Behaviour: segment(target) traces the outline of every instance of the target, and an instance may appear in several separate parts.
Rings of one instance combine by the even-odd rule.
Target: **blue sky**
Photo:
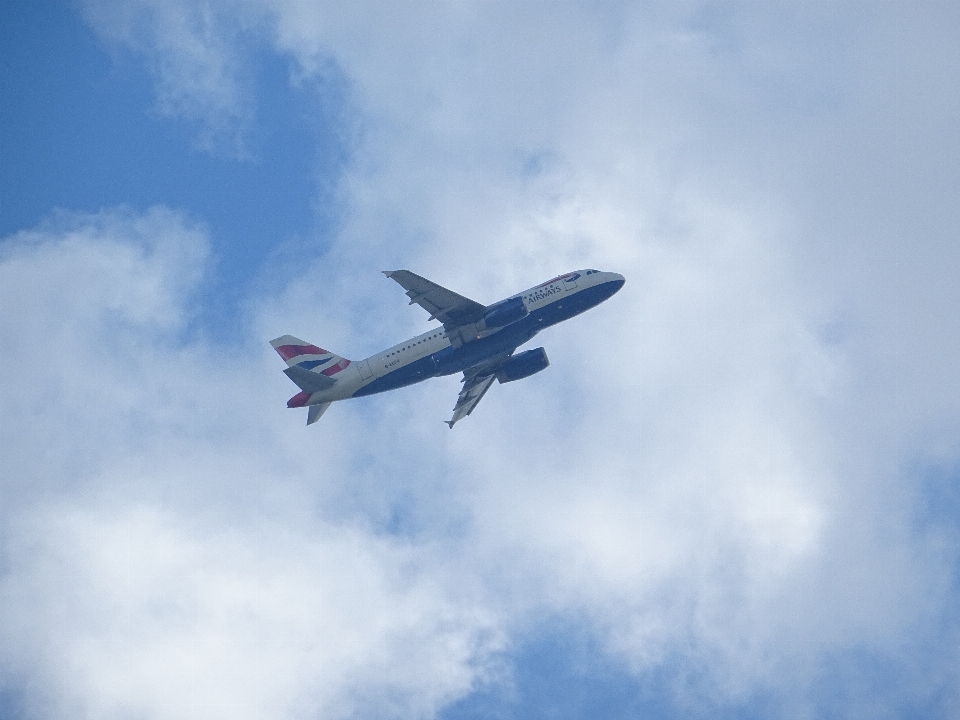
[[[38,224],[55,209],[94,212],[123,204],[140,212],[158,203],[183,210],[208,225],[218,267],[209,279],[216,285],[204,303],[208,329],[226,340],[237,328],[234,320],[249,285],[268,265],[282,262],[285,252],[318,252],[324,235],[336,226],[337,214],[331,196],[352,140],[336,125],[344,112],[346,80],[337,76],[297,88],[289,84],[290,62],[252,39],[247,47],[252,121],[242,127],[242,149],[217,138],[220,145],[205,149],[198,140],[198,121],[158,113],[150,73],[140,56],[103,46],[74,3],[58,3],[12,3],[4,8],[4,93],[3,176],[3,235]]]
[[[273,0],[87,2],[5,3],[2,12],[0,142],[0,715],[4,717],[311,718],[955,717],[960,699],[958,602],[960,422],[958,218],[960,189],[960,15],[951,4],[603,3],[331,3]],[[626,288],[602,307],[539,336],[552,359],[548,372],[494,390],[454,432],[444,426],[459,387],[455,377],[336,405],[313,427],[283,405],[294,390],[266,341],[287,332],[358,359],[431,325],[379,271],[403,266],[486,303],[573,268],[596,267],[624,273]]]

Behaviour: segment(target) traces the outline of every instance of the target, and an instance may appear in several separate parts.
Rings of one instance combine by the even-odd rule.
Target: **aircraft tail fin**
[[[286,362],[288,367],[285,373],[303,390],[315,392],[330,386],[337,379],[336,375],[350,365],[351,361],[324,349],[290,335],[284,335],[269,342]]]
[[[284,372],[300,389],[300,392],[288,400],[287,406],[291,408],[308,406],[307,425],[312,424],[319,420],[331,403],[327,402],[310,403],[314,394],[325,391],[335,384],[339,373],[350,365],[351,361],[312,344],[290,335],[284,335],[269,342],[288,365]]]

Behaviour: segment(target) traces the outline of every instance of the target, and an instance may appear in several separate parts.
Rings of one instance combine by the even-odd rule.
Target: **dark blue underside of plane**
[[[485,338],[467,343],[456,349],[449,347],[401,367],[359,389],[353,396],[358,397],[387,391],[419,382],[433,377],[457,373],[492,358],[512,352],[535,336],[540,330],[573,317],[597,305],[610,297],[622,287],[623,280],[607,282],[581,290],[532,312],[522,319]]]

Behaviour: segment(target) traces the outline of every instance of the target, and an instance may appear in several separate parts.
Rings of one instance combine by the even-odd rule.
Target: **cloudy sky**
[[[0,709],[2,718],[292,719],[309,718],[952,718],[960,714],[960,245],[960,11],[955,3],[566,2],[324,3],[311,0],[13,0],[0,9]],[[623,272],[628,284],[605,305],[537,337],[553,361],[546,373],[492,390],[473,415],[450,432],[445,425],[460,386],[456,376],[333,406],[316,426],[284,403],[296,391],[266,341],[289,332],[356,360],[432,325],[379,270],[405,267],[487,303],[575,267]]]

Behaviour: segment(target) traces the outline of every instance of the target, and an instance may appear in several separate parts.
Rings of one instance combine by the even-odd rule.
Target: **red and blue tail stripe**
[[[271,344],[277,352],[287,363],[291,367],[295,365],[314,372],[330,377],[334,376],[350,365],[352,361],[341,357],[327,350],[289,335],[285,335],[272,341]]]

